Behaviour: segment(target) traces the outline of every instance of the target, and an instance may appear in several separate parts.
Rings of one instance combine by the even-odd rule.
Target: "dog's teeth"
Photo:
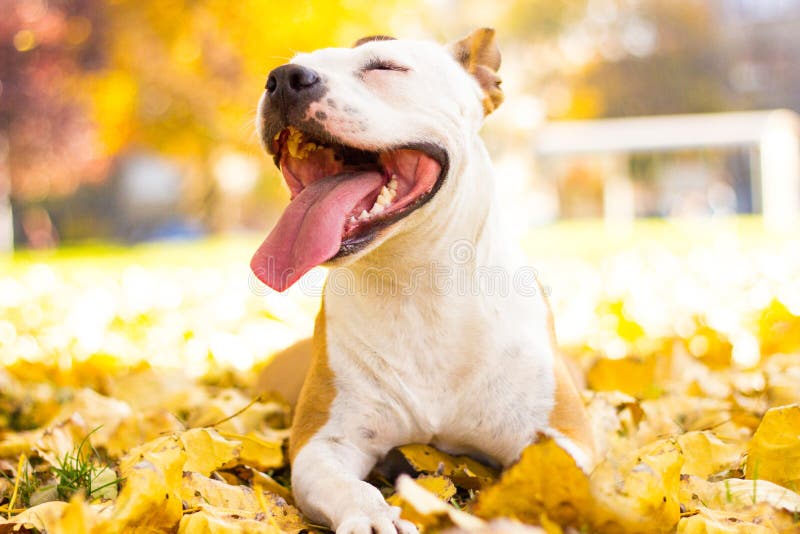
[[[350,223],[356,223],[357,221],[356,217],[354,215],[350,217],[349,220]]]
[[[362,221],[368,219],[370,214],[365,210],[362,210],[362,211],[358,218],[358,221]]]
[[[364,210],[358,220],[360,220],[383,213],[391,204],[393,199],[396,195],[396,189],[391,189],[391,181],[388,186],[383,186],[375,202],[368,213]],[[395,181],[395,188],[396,186],[396,179]]]
[[[396,192],[396,191],[398,184],[397,176],[393,174],[390,181],[388,185],[389,189]]]
[[[377,201],[378,202],[388,207],[391,203],[392,200],[396,197],[397,193],[396,188],[392,188],[390,187],[384,186],[381,191]]]

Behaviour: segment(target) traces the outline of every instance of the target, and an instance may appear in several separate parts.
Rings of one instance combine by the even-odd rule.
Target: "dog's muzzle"
[[[304,110],[310,103],[322,97],[325,91],[319,75],[311,69],[296,64],[289,64],[274,69],[268,76],[265,88],[268,107],[272,113],[277,112],[285,123],[292,119],[291,114],[300,109]]]

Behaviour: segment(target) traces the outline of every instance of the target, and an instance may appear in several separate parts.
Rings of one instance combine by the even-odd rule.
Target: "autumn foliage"
[[[557,228],[537,233],[530,252],[551,251],[542,261],[544,281],[561,319],[562,345],[585,370],[587,385],[584,396],[604,460],[587,475],[552,441],[544,439],[528,448],[517,463],[503,472],[467,457],[454,457],[419,443],[394,449],[369,477],[389,501],[427,533],[454,528],[488,532],[800,532],[800,320],[796,306],[797,257],[786,251],[792,245],[743,225],[737,233],[714,229],[712,240],[726,235],[726,245],[703,243],[701,227],[693,227],[691,245],[672,229],[645,227],[638,240],[621,243],[607,236],[602,247],[594,233]],[[39,254],[4,265],[8,272],[0,277],[0,358],[4,364],[0,379],[0,532],[293,532],[325,530],[308,522],[294,506],[285,450],[291,409],[278,398],[255,388],[259,360],[310,326],[319,299],[314,295],[259,294],[248,281],[246,259],[253,242],[156,247],[132,251],[65,253],[42,264]],[[722,283],[712,276],[719,257],[740,267]],[[580,255],[550,247],[558,241],[584,245]],[[688,299],[681,287],[707,292],[703,299]],[[584,316],[594,318],[579,334],[570,333]],[[735,309],[743,294],[758,297]],[[689,312],[700,304],[706,315]],[[591,292],[589,283],[605,289]],[[711,245],[716,254],[702,254]]]

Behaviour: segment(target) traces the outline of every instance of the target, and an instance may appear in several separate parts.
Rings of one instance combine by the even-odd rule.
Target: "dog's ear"
[[[476,78],[484,92],[483,105],[485,115],[489,114],[497,108],[503,102],[504,96],[500,86],[501,80],[497,72],[501,63],[501,55],[495,40],[495,30],[491,28],[479,28],[464,38],[446,46],[455,59],[463,66],[465,70]]]

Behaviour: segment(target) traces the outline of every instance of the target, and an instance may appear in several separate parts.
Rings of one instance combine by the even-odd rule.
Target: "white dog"
[[[587,470],[593,463],[593,440],[580,395],[555,347],[547,304],[515,243],[508,239],[500,220],[502,209],[493,198],[493,167],[478,133],[484,117],[503,101],[497,70],[501,64],[492,29],[482,29],[451,45],[377,37],[361,39],[352,49],[330,48],[296,56],[290,63],[271,71],[258,113],[259,134],[282,171],[292,195],[292,202],[253,258],[251,267],[261,281],[281,292],[314,266],[326,263],[331,269],[313,339],[313,359],[297,405],[290,441],[293,493],[304,514],[343,533],[390,533],[415,531],[364,477],[391,448],[408,443],[429,443],[451,453],[464,453],[507,466],[539,435],[551,435]]]

